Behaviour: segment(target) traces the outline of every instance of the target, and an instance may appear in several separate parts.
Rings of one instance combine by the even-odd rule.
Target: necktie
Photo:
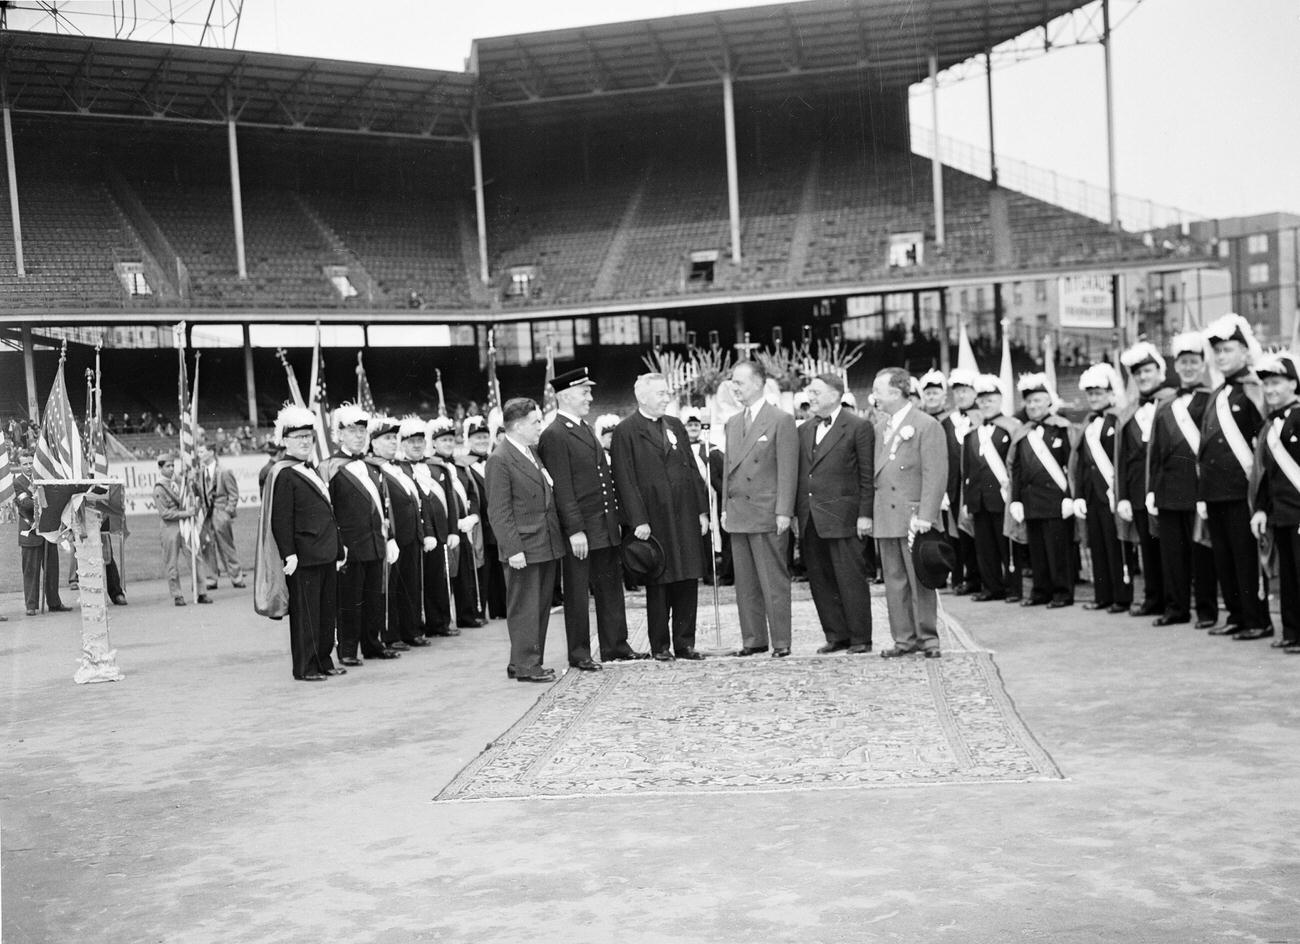
[[[829,416],[820,419],[820,424],[824,427],[830,427],[833,422],[833,417]]]
[[[742,432],[747,436],[752,424],[752,419],[750,409],[746,407],[743,414]]]

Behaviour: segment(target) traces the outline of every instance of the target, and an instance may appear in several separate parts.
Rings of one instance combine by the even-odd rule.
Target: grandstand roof
[[[778,94],[784,84],[807,89],[810,77],[848,88],[860,87],[864,72],[880,88],[905,88],[928,75],[928,54],[936,50],[941,70],[1046,23],[1080,6],[1082,0],[810,0],[798,2],[481,39],[475,40],[471,60],[482,78],[482,111],[529,106],[533,109],[605,101],[611,109],[625,107],[621,100],[627,94],[717,86],[726,71],[739,83],[761,83]]]
[[[263,53],[11,30],[0,35],[0,75],[4,100],[17,113],[141,119],[195,123],[225,123],[233,113],[240,125],[323,131],[364,132],[428,138],[467,139],[475,82],[471,74]]]

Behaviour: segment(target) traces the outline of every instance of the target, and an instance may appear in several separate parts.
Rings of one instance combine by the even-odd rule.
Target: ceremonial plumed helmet
[[[334,410],[332,416],[332,424],[335,434],[346,427],[357,426],[368,428],[370,414],[360,407],[350,403],[342,403]]]
[[[1262,355],[1262,349],[1246,319],[1236,313],[1227,313],[1218,318],[1205,329],[1205,336],[1211,345],[1217,342],[1232,340],[1238,341],[1245,345],[1250,362],[1254,364]]]
[[[1122,353],[1120,359],[1124,367],[1132,374],[1148,363],[1156,365],[1162,375],[1166,372],[1166,361],[1154,345],[1146,341],[1139,341]]]
[[[918,385],[921,390],[931,387],[937,387],[947,391],[948,382],[943,373],[936,369],[931,369],[922,374],[919,380]]]
[[[291,405],[284,405],[277,415],[274,426],[274,439],[277,444],[283,444],[285,437],[291,433],[305,429],[310,430],[314,429],[315,419],[313,412],[303,407]]]
[[[963,386],[974,388],[977,375],[973,372],[962,368],[954,368],[949,372],[948,379],[948,383],[950,387]]]
[[[1116,372],[1113,366],[1105,361],[1090,366],[1082,373],[1079,379],[1079,390],[1085,392],[1090,389],[1107,389],[1113,392],[1118,392],[1121,386]]]

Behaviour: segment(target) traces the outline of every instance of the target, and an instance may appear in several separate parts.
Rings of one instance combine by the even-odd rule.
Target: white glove
[[[298,566],[298,556],[296,555],[290,555],[286,558],[283,570],[284,576],[290,576],[294,574]]]
[[[435,550],[438,545],[437,538],[434,536],[426,536],[423,541],[423,549],[427,552]]]
[[[1073,506],[1074,514],[1081,519],[1086,519],[1087,515],[1087,505],[1085,500],[1080,498],[1081,499],[1074,499]]]
[[[1025,519],[1025,513],[1023,503],[1017,501],[1010,504],[1009,511],[1012,518],[1017,524],[1023,524]]]
[[[941,511],[946,511],[950,510],[951,506],[950,500],[946,492],[941,499]]]
[[[1118,516],[1125,522],[1132,522],[1134,517],[1133,507],[1131,501],[1126,499],[1118,502],[1117,509]]]
[[[1262,511],[1257,511],[1252,517],[1250,521],[1250,527],[1252,535],[1258,539],[1263,537],[1267,528],[1267,514]]]
[[[1196,514],[1203,520],[1208,520],[1208,507],[1205,501],[1198,501],[1196,504]]]
[[[1145,497],[1145,505],[1148,515],[1152,517],[1159,517],[1159,512],[1155,502],[1155,497],[1153,492],[1148,492]]]
[[[397,561],[399,556],[400,552],[397,542],[392,539],[388,539],[386,549],[386,562],[391,565]]]
[[[462,533],[467,534],[471,533],[473,529],[479,522],[479,516],[472,514],[460,519],[458,526],[458,530]]]
[[[460,542],[460,537],[455,534],[449,534],[446,540],[446,547],[448,551],[453,552],[458,549]]]
[[[1061,516],[1064,520],[1073,517],[1075,509],[1074,501],[1069,498],[1063,498],[1061,505]]]

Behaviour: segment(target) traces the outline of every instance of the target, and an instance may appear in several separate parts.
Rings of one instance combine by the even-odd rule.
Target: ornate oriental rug
[[[442,801],[744,791],[787,791],[1061,779],[1060,772],[1020,719],[989,653],[960,645],[951,624],[943,635],[945,656],[938,661],[913,657],[885,660],[875,655],[715,658],[693,663],[621,663],[600,673],[569,672],[550,688],[530,711],[472,762],[435,798]]]

